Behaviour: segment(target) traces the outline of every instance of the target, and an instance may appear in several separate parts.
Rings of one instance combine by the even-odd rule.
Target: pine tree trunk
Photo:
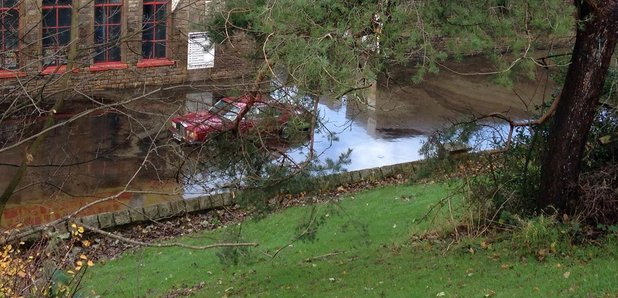
[[[552,206],[563,212],[572,212],[577,204],[577,186],[580,170],[580,166],[588,134],[597,109],[604,82],[618,38],[618,0],[581,1],[575,0],[578,11],[578,18],[580,25],[578,30],[570,64],[562,92],[562,96],[557,106],[541,171],[541,194],[538,200],[539,207],[544,208]]]

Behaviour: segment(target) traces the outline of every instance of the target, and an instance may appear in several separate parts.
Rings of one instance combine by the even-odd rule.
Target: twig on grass
[[[82,225],[85,229],[120,241],[141,246],[162,248],[165,247],[177,247],[196,250],[203,250],[221,247],[245,247],[249,246],[256,247],[260,244],[254,242],[248,243],[218,243],[202,246],[197,246],[180,243],[176,242],[168,243],[150,243],[139,241],[122,236],[109,232],[90,226],[86,225]]]
[[[305,262],[311,262],[317,260],[328,258],[334,256],[345,253],[346,252],[333,252],[331,253],[330,253],[313,257],[305,259]]]

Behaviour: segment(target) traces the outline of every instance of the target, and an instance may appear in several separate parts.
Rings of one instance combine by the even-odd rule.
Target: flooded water
[[[198,89],[176,89],[130,104],[123,110],[94,113],[52,131],[39,153],[35,154],[25,177],[3,213],[2,228],[14,226],[20,223],[25,225],[38,224],[55,219],[74,211],[89,202],[122,192],[119,197],[83,211],[80,215],[113,211],[195,196],[210,191],[198,186],[195,181],[212,179],[207,175],[194,176],[192,180],[178,178],[179,169],[183,168],[184,157],[178,154],[178,144],[171,140],[164,127],[170,116],[203,109],[221,92],[206,87]],[[349,171],[422,159],[419,150],[429,134],[463,117],[494,112],[502,112],[516,118],[528,117],[527,109],[545,100],[551,90],[546,84],[523,80],[515,85],[514,91],[493,85],[488,78],[475,76],[462,76],[446,72],[429,76],[420,86],[408,83],[409,74],[401,71],[388,78],[380,78],[377,87],[367,91],[362,99],[323,100],[318,104],[321,126],[315,136],[314,149],[320,160],[334,159],[351,149],[350,163],[344,167]],[[0,190],[4,190],[17,169],[25,148],[21,147],[0,152]],[[0,130],[5,146],[18,139],[24,123],[16,120],[12,123],[4,122]],[[289,149],[288,154],[297,160],[305,159],[308,150],[306,146]],[[83,107],[73,103],[63,119],[68,119]],[[42,125],[35,118],[32,125]]]

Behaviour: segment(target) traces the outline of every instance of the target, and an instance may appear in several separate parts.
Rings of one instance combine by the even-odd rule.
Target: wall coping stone
[[[232,205],[236,203],[237,193],[231,192],[224,192],[222,193],[208,195],[182,200],[171,201],[148,206],[141,208],[135,208],[113,212],[103,213],[96,215],[81,217],[77,219],[85,224],[103,229],[107,229],[119,226],[151,220],[165,219],[186,214],[186,213],[206,211]],[[366,181],[376,181],[387,178],[394,177],[400,174],[409,175],[415,173],[422,161],[415,161],[405,163],[390,165],[367,169],[338,173],[320,177],[317,177],[318,181],[317,187],[323,190],[336,187],[347,184],[351,184]]]

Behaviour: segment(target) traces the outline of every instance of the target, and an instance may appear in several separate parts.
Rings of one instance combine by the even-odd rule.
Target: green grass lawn
[[[217,250],[199,251],[176,248],[148,248],[127,252],[121,258],[91,267],[83,283],[83,294],[107,297],[143,297],[164,296],[175,288],[187,288],[202,283],[203,287],[194,292],[195,297],[247,296],[320,297],[384,296],[391,297],[481,297],[485,296],[510,297],[615,296],[618,292],[618,245],[611,240],[600,246],[572,247],[570,253],[560,256],[549,256],[542,262],[536,260],[533,253],[517,250],[509,239],[483,249],[478,247],[473,254],[462,244],[449,246],[448,241],[411,241],[411,236],[448,227],[446,210],[432,221],[419,221],[429,208],[448,193],[449,187],[444,184],[427,184],[414,186],[389,186],[358,193],[337,203],[290,208],[257,221],[249,221],[237,226],[197,234],[183,240],[188,243],[202,245],[230,239],[231,235],[240,235],[243,241],[256,241],[260,247],[241,250]],[[483,239],[473,239],[467,243],[478,245]]]

